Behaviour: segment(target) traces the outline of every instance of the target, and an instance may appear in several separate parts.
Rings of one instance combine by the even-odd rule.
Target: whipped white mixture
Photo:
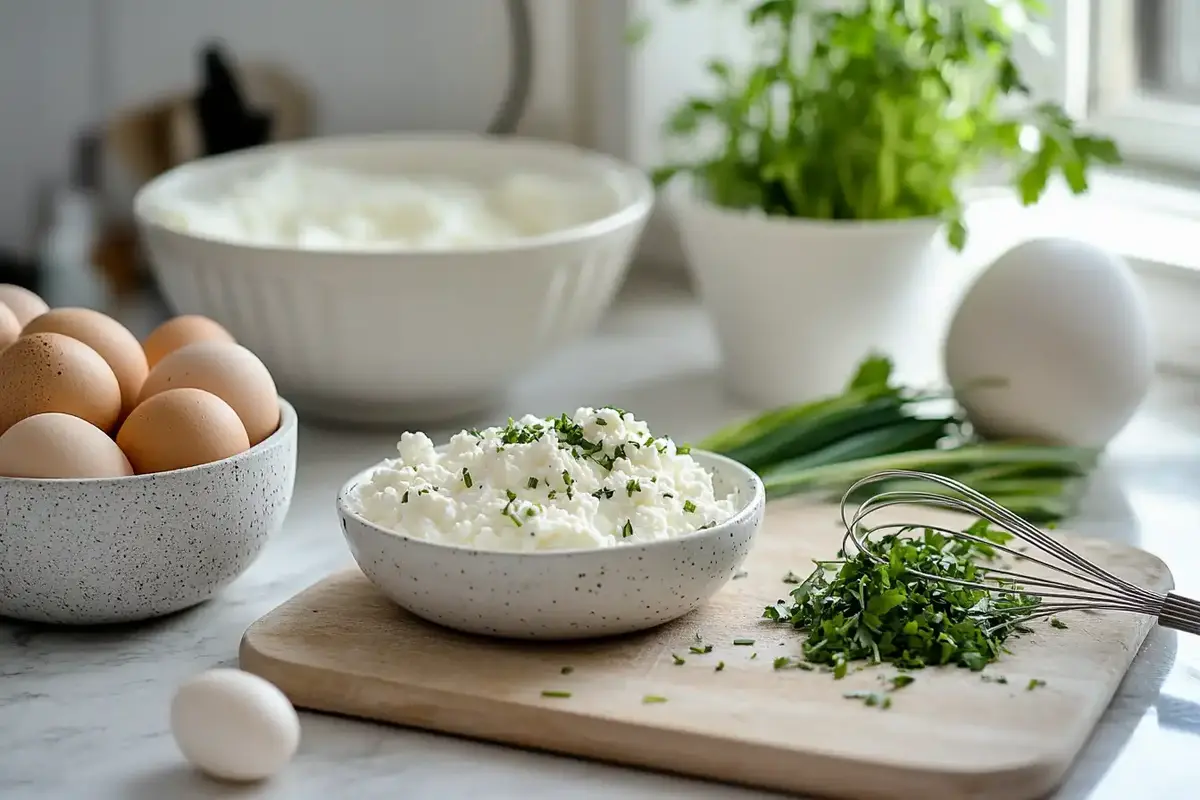
[[[355,491],[356,511],[368,521],[403,534],[432,541],[487,550],[520,551],[609,547],[668,539],[724,522],[736,512],[736,494],[715,497],[712,474],[672,440],[653,436],[645,422],[615,408],[580,408],[572,415],[549,420],[530,415],[502,427],[460,432],[439,452],[424,433],[405,433],[398,444],[399,458],[386,461]]]
[[[281,159],[259,174],[232,185],[226,193],[209,201],[179,201],[154,213],[162,224],[185,232],[236,243],[291,247],[309,250],[362,250],[395,249],[428,250],[489,247],[573,227],[612,214],[616,209],[615,196],[602,188],[531,173],[515,173],[491,185],[477,185],[448,177],[380,175],[331,168]]]

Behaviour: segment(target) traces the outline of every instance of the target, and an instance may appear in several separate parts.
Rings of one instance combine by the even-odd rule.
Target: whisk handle
[[[1164,627],[1195,635],[1200,635],[1200,602],[1172,593],[1168,593],[1163,604],[1158,616],[1158,623]]]

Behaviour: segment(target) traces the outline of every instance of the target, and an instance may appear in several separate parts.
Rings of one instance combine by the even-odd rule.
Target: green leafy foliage
[[[966,531],[986,542],[973,542],[926,529],[918,538],[895,533],[870,541],[870,554],[859,550],[852,556],[839,555],[839,560],[819,563],[809,577],[791,593],[791,600],[764,609],[765,618],[791,625],[808,633],[801,650],[808,661],[831,666],[835,678],[843,677],[852,661],[888,662],[906,670],[938,665],[956,665],[978,671],[998,658],[1016,620],[1038,607],[1039,599],[1016,594],[1016,586],[997,581],[993,591],[963,587],[944,580],[934,580],[914,574],[918,572],[937,578],[988,583],[990,579],[979,563],[996,557],[996,550],[985,541],[1002,544],[1012,538],[1007,532],[990,530],[982,520]],[[913,681],[897,676],[892,687],[899,688]]]
[[[837,220],[878,220],[932,217],[944,219],[950,245],[961,250],[966,240],[961,191],[965,181],[988,164],[1001,163],[1013,168],[1015,187],[1023,204],[1036,203],[1056,174],[1077,194],[1088,190],[1087,171],[1095,162],[1116,163],[1120,157],[1112,140],[1080,132],[1064,110],[1053,103],[1030,103],[1028,86],[1014,58],[1014,43],[1025,35],[1022,23],[1045,13],[1040,0],[855,0],[832,5],[811,0],[756,0],[746,3],[746,23],[763,41],[754,64],[744,70],[716,58],[706,65],[713,87],[711,94],[686,98],[668,119],[668,135],[683,139],[714,135],[716,143],[703,158],[661,166],[652,175],[660,186],[681,173],[690,174],[709,201],[731,208],[759,209],[770,215]]]

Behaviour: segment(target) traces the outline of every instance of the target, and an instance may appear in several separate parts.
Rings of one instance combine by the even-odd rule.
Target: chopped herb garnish
[[[563,666],[560,670],[561,674],[565,675],[569,675],[574,671],[574,667],[570,666]]]
[[[517,499],[517,495],[511,490],[506,490],[506,495],[509,503],[515,502]]]
[[[644,695],[642,702],[645,704],[659,704],[667,702],[667,698],[655,695]]]
[[[720,660],[713,671],[719,672],[725,670],[725,662]]]
[[[598,499],[611,499],[614,494],[614,490],[607,488],[602,488],[592,493],[592,495]]]
[[[836,678],[845,675],[849,661],[889,662],[906,669],[950,663],[978,671],[999,657],[1005,640],[1013,632],[1013,622],[1027,615],[1041,601],[1016,593],[1017,586],[997,580],[995,590],[972,589],[911,574],[918,571],[940,578],[980,582],[993,581],[978,560],[991,558],[996,552],[991,544],[1004,544],[1012,537],[979,522],[966,531],[986,541],[982,544],[928,530],[914,539],[891,533],[872,541],[869,547],[885,563],[879,563],[863,552],[822,563],[790,593],[791,603],[766,607],[762,616],[808,632],[802,651],[807,660],[831,666]]]
[[[915,678],[913,676],[905,674],[899,674],[891,677],[889,680],[893,690],[904,688],[915,682]]]
[[[409,502],[409,491],[406,490],[403,494],[400,503],[404,504]]]
[[[571,476],[567,470],[562,471],[562,479],[566,487],[572,486],[574,482]]]
[[[536,489],[538,485],[538,481],[537,477],[530,477],[527,482],[527,487],[530,489]]]
[[[626,520],[622,528],[622,537],[625,538],[631,537],[634,533],[632,525],[631,520]]]
[[[1051,626],[1057,629],[1066,629],[1069,627],[1056,617],[1051,617],[1049,621]]]
[[[773,664],[773,668],[777,670],[785,668],[790,665],[791,659],[786,656],[781,656],[774,659]]]
[[[688,649],[695,654],[704,654],[711,653],[713,649],[713,645],[709,644],[704,644],[702,645],[693,645]]]
[[[629,479],[626,484],[626,489],[628,497],[632,497],[635,492],[640,492],[641,490],[640,482],[635,479]]]
[[[573,694],[567,691],[551,690],[543,690],[541,693],[542,697],[553,698],[570,698]]]
[[[547,498],[551,500],[555,499],[557,495],[557,490],[552,489],[547,493]]]
[[[1043,687],[1046,685],[1046,681],[1041,679],[1033,678],[1028,683],[1026,687],[1026,691],[1031,691],[1037,688]]]
[[[677,446],[676,451],[678,455],[686,455],[691,452],[691,448],[689,444],[685,444]]]
[[[881,709],[887,709],[891,707],[891,698],[885,694],[874,692],[860,690],[858,691],[846,692],[843,696],[848,699],[857,699],[862,701],[864,705],[871,707],[878,707]]]
[[[750,646],[754,645],[755,641],[754,639],[746,638],[735,638],[732,643],[736,646]]]
[[[473,485],[473,481],[471,476],[468,470],[465,466],[462,470],[462,477],[464,484],[466,488],[471,488]]]
[[[526,507],[525,516],[527,517],[531,517],[535,516],[536,512],[536,508],[534,506]]]
[[[683,510],[688,513],[694,513],[696,510],[696,506],[694,502],[690,500],[685,500],[683,506]]]
[[[607,421],[605,419],[597,417],[594,421],[594,424],[598,426],[604,427],[608,425]]]
[[[685,663],[685,659],[676,654],[672,654],[672,657],[674,665],[682,665]]]
[[[758,654],[757,652],[753,652],[750,656],[750,660],[753,660],[757,658]]]

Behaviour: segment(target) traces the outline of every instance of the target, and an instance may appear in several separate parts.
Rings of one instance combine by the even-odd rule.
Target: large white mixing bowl
[[[342,421],[430,423],[490,406],[510,383],[548,351],[592,330],[615,296],[653,204],[653,188],[642,171],[608,157],[563,144],[528,140],[440,134],[342,137],[272,145],[209,158],[178,167],[148,183],[135,198],[135,215],[159,285],[176,312],[202,314],[217,320],[267,364],[283,393],[303,412]],[[585,182],[611,198],[611,213],[593,222],[487,249],[323,251],[234,243],[185,232],[169,221],[178,205],[216,197],[283,157],[295,162],[406,176],[433,175],[488,183],[512,174],[535,174]]]

